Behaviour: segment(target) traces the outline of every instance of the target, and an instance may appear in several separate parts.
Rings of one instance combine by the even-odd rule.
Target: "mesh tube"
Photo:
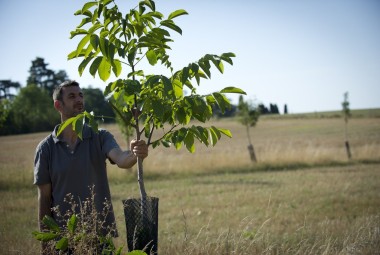
[[[141,198],[135,198],[123,200],[125,221],[126,223],[127,239],[128,251],[137,250],[143,250],[149,254],[157,254],[158,232],[158,203],[159,199],[154,197],[146,197],[146,202],[144,208],[141,207]]]

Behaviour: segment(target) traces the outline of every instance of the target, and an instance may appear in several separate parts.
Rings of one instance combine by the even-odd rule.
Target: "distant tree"
[[[271,102],[270,106],[270,110],[269,110],[271,114],[279,114],[279,110],[277,104],[272,104]]]
[[[10,101],[7,99],[1,99],[0,102],[0,130],[3,130],[6,122],[7,121],[10,110]],[[2,133],[3,132],[0,132],[0,136]]]
[[[257,162],[257,160],[253,145],[251,140],[250,133],[250,128],[255,126],[258,120],[260,115],[259,108],[254,105],[251,101],[244,101],[243,96],[241,95],[239,96],[238,111],[238,115],[240,123],[242,124],[246,127],[246,131],[249,145],[247,146],[250,156],[252,162]]]
[[[56,86],[64,81],[68,79],[66,72],[61,70],[56,73],[52,70],[47,68],[48,65],[43,58],[37,57],[36,59],[32,61],[32,65],[29,70],[30,75],[29,76],[27,80],[27,85],[31,85],[34,84],[46,90],[47,90],[49,95],[52,95],[53,91]]]
[[[89,112],[93,111],[98,116],[103,116],[103,120],[106,124],[107,123],[115,122],[115,115],[111,107],[106,100],[102,91],[98,88],[82,88],[85,98],[84,96],[85,102],[85,109],[88,113]]]
[[[54,73],[54,78],[53,82],[56,84],[53,84],[53,88],[54,87],[60,84],[69,79],[67,74],[66,71],[62,70],[58,70],[60,71]]]
[[[15,95],[14,93],[13,95],[11,91],[12,89],[16,91],[22,86],[17,82],[14,82],[10,80],[0,80],[0,100],[5,99],[12,99],[16,96]]]
[[[343,106],[342,112],[343,110],[343,115],[345,123],[345,145],[348,159],[351,159],[352,155],[351,154],[350,147],[348,139],[348,120],[351,116],[351,113],[349,108],[348,93],[347,91],[345,94],[344,92],[344,100],[342,103],[342,108]]]
[[[220,118],[224,118],[231,117],[235,115],[237,110],[237,106],[232,104],[231,103],[230,107],[226,108],[224,112],[222,112],[220,108],[216,105],[214,105],[212,106],[213,112],[214,117]]]
[[[284,114],[288,114],[288,108],[286,103],[284,106]]]
[[[263,115],[266,114],[270,113],[269,109],[263,104],[259,104],[258,107],[261,115],[262,113]]]
[[[35,85],[29,85],[29,86],[22,88],[19,93],[14,100],[11,106],[10,115],[13,131],[15,133],[27,133],[34,132],[45,131],[53,129],[56,124],[60,122],[60,117],[54,108],[51,96],[49,96],[47,91]]]

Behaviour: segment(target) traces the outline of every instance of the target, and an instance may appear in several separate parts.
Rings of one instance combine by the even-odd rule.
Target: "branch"
[[[120,111],[111,101],[108,101],[108,102],[115,111],[127,126],[130,125],[133,127],[135,127],[135,125],[131,124]]]
[[[177,123],[176,125],[172,126],[170,130],[167,132],[160,138],[152,142],[149,141],[148,144],[148,146],[158,141],[162,140],[165,136],[173,131],[178,125]]]
[[[148,143],[148,147],[149,146],[153,133],[155,126],[154,122],[153,125],[150,131],[150,133],[147,143]]]

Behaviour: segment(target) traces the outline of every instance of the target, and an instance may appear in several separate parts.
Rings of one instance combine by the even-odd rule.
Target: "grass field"
[[[251,135],[259,163],[251,164],[247,148],[247,140],[244,127],[232,120],[213,121],[213,125],[232,130],[233,139],[223,138],[213,149],[197,145],[195,154],[191,154],[184,148],[178,151],[171,148],[159,148],[150,151],[150,155],[144,162],[146,188],[150,196],[160,197],[159,214],[159,254],[380,254],[380,119],[375,115],[366,115],[350,119],[348,130],[353,159],[348,162],[344,146],[344,121],[340,118],[311,117],[261,118],[256,128],[251,129]],[[34,151],[37,143],[49,133],[0,137],[0,254],[38,254],[39,243],[32,238],[31,232],[37,229],[37,203],[36,188],[32,185]],[[137,197],[139,193],[134,170],[123,170],[109,165],[109,178],[120,237],[114,240],[119,247],[125,243],[125,231],[123,211],[121,200],[130,197]],[[123,148],[127,147],[115,125],[105,127],[113,132]]]

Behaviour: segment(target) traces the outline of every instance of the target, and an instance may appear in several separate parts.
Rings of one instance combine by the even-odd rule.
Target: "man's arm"
[[[48,184],[38,185],[38,218],[39,226],[41,231],[46,230],[46,226],[43,226],[42,220],[45,215],[50,216],[52,216],[51,208],[52,204],[52,188],[50,183]]]
[[[118,167],[123,168],[131,168],[137,161],[137,157],[141,158],[142,159],[146,158],[148,155],[148,147],[144,140],[135,141],[137,140],[132,140],[131,143],[130,148],[131,146],[131,151],[123,151],[119,148],[115,148],[111,150],[108,154],[108,156],[112,161],[116,163]]]

